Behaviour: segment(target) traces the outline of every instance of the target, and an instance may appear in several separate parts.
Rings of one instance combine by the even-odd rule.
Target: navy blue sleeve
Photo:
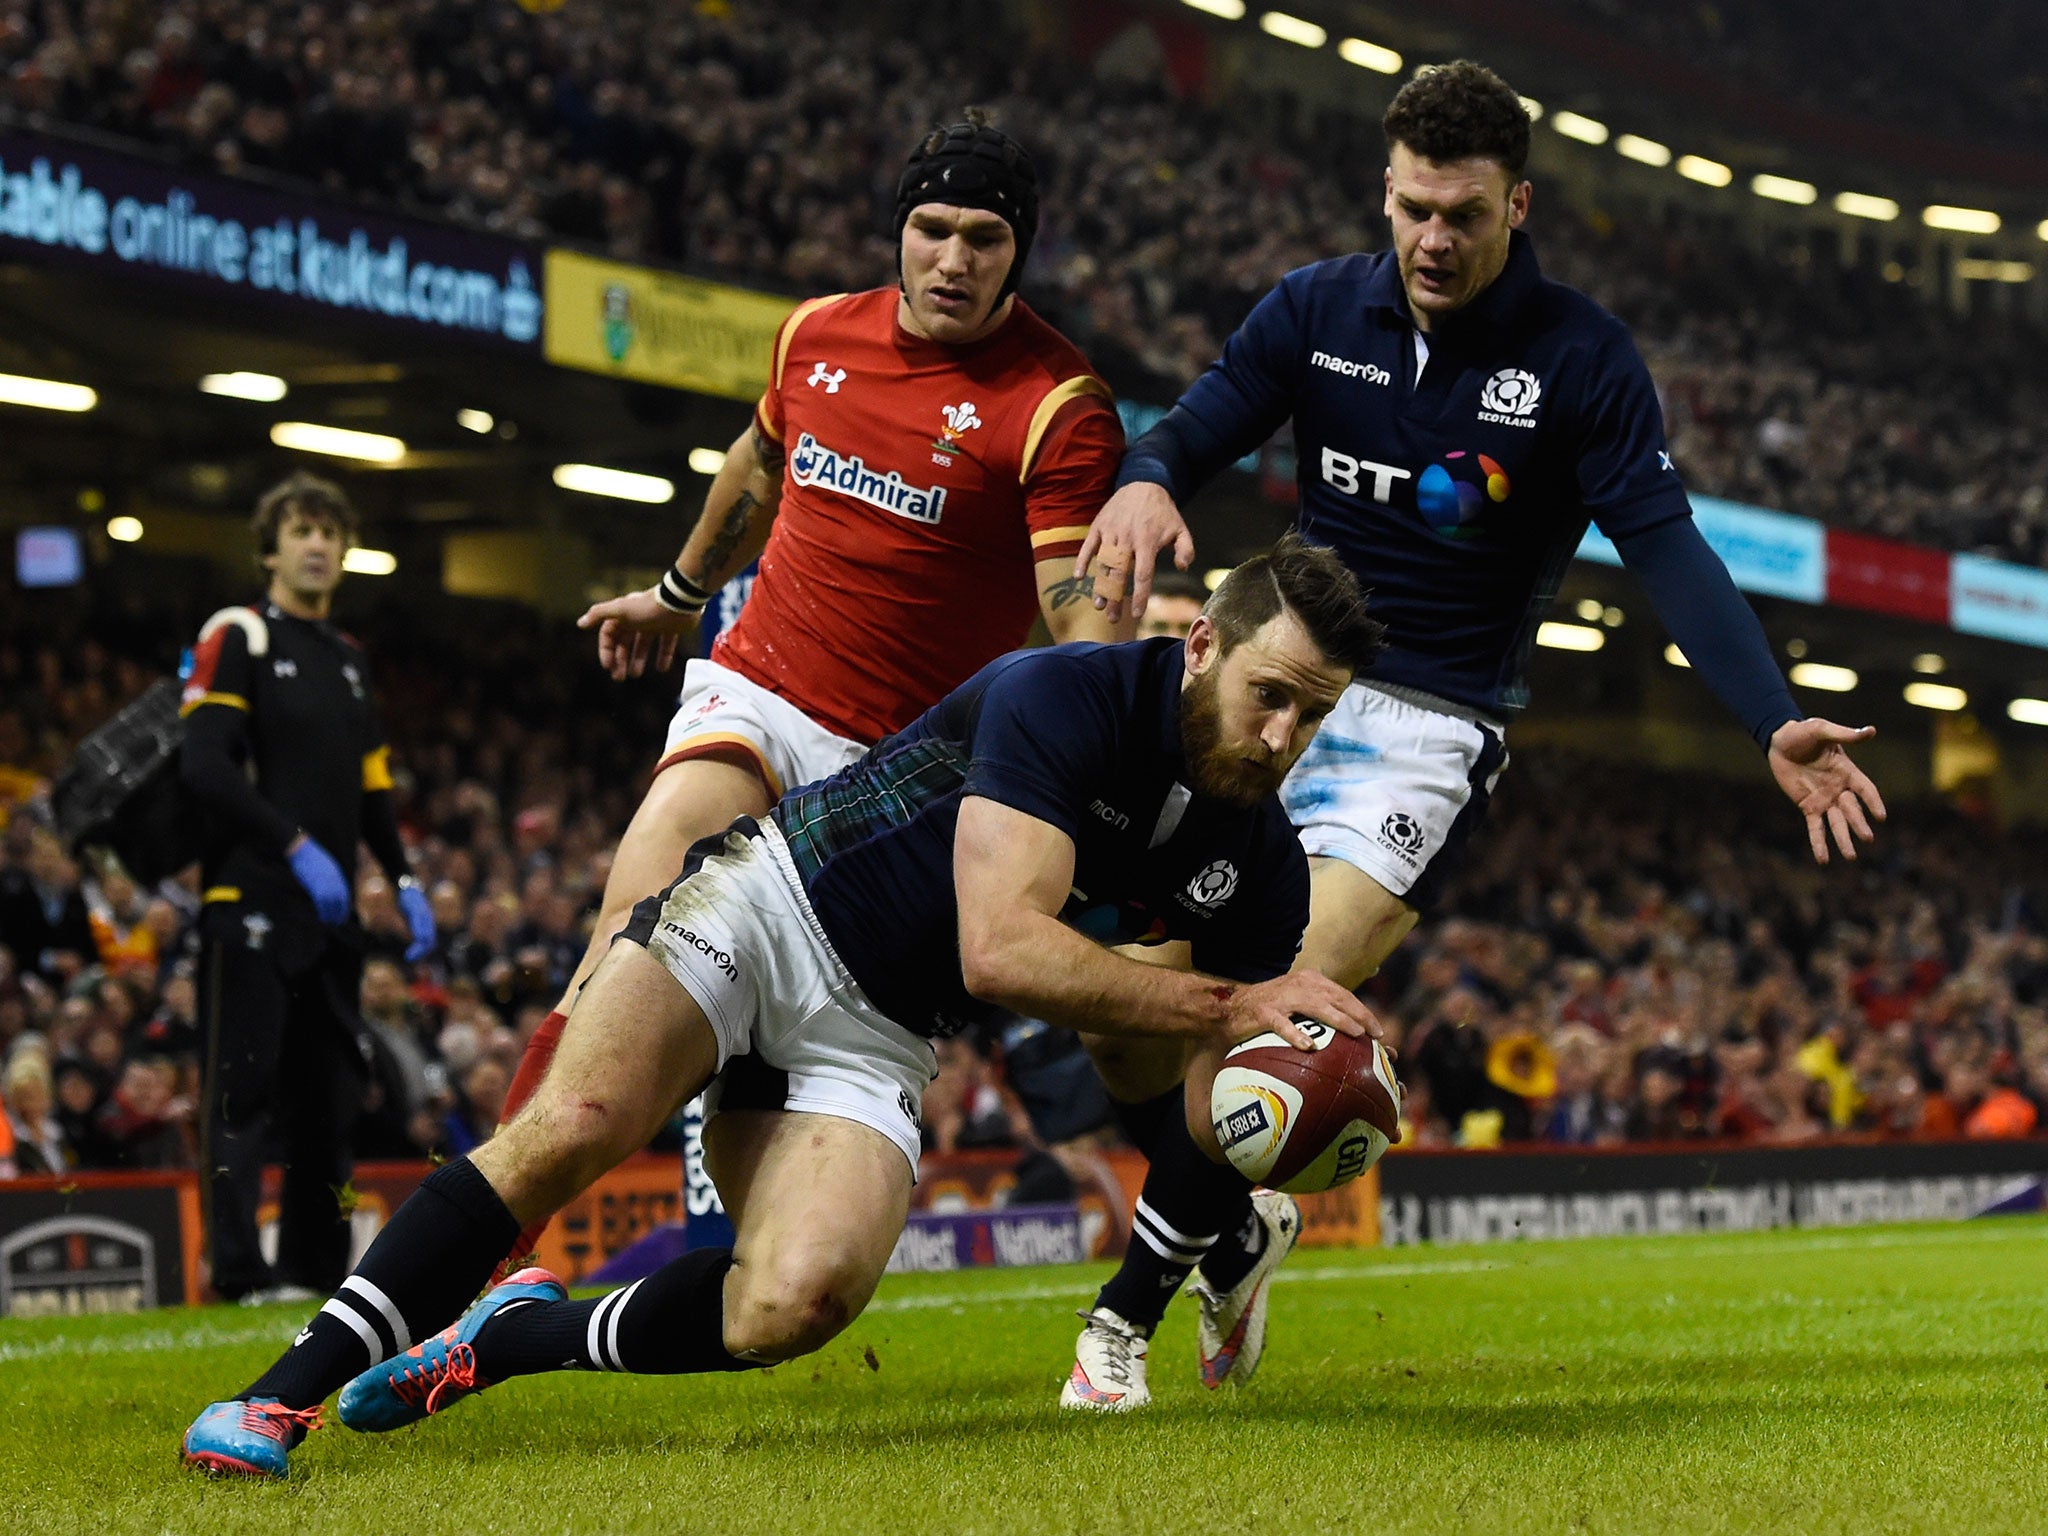
[[[1636,575],[1674,642],[1711,689],[1763,748],[1780,725],[1802,717],[1772,653],[1759,621],[1689,515],[1615,540],[1623,563]]]
[[[1057,827],[1073,839],[1078,834],[1079,814],[1092,792],[1084,787],[1100,783],[1118,754],[1117,710],[1088,668],[1071,657],[1049,650],[1016,657],[989,682],[980,702],[962,794],[993,800]]]
[[[1117,477],[1117,487],[1141,481],[1162,485],[1177,502],[1185,501],[1225,467],[1260,447],[1293,412],[1295,383],[1303,344],[1299,297],[1309,269],[1289,274],[1264,297],[1224,346],[1223,353],[1183,395],[1168,415],[1127,449]]]
[[[1581,502],[1602,531],[1615,540],[1671,520],[1690,517],[1690,506],[1669,454],[1658,396],[1640,355],[1620,322],[1610,322],[1610,331],[1592,353],[1578,417],[1579,433],[1575,451],[1577,481]]]
[[[1264,824],[1266,856],[1249,878],[1248,900],[1233,904],[1232,920],[1191,945],[1191,962],[1197,971],[1252,985],[1288,973],[1298,956],[1310,913],[1310,884],[1308,862],[1294,829],[1276,812]]]

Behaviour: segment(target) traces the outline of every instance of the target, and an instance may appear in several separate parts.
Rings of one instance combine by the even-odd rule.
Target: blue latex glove
[[[403,957],[408,963],[417,961],[431,953],[437,944],[437,928],[427,896],[417,883],[408,880],[397,887],[397,903],[407,923],[411,939]]]
[[[291,871],[311,897],[319,920],[324,924],[337,925],[346,920],[352,907],[352,893],[348,879],[335,859],[311,837],[303,837],[287,855]]]

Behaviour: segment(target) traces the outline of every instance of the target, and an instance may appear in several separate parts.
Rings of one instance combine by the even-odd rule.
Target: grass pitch
[[[1062,1415],[1054,1406],[1083,1305],[1103,1266],[890,1279],[870,1311],[821,1355],[756,1376],[662,1380],[563,1374],[514,1381],[410,1432],[369,1438],[329,1425],[298,1450],[288,1484],[209,1483],[178,1468],[176,1443],[196,1408],[243,1385],[295,1331],[304,1309],[167,1311],[136,1318],[0,1323],[0,1508],[13,1532],[463,1533],[616,1532],[1362,1532],[2043,1532],[2048,1519],[2048,1223],[2011,1219],[1955,1226],[1294,1256],[1274,1296],[1274,1333],[1259,1381],[1243,1392],[1204,1393],[1193,1372],[1191,1305],[1177,1302],[1152,1351],[1153,1409],[1123,1420]]]

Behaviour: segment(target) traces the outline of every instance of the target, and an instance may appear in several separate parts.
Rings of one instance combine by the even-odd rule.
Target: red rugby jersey
[[[897,322],[898,289],[892,287],[813,300],[794,311],[778,333],[769,383],[755,415],[760,428],[787,451],[781,501],[750,597],[736,623],[716,640],[713,659],[768,687],[836,734],[870,743],[899,729],[993,658],[1022,644],[1039,609],[1034,562],[1074,556],[1112,487],[1125,439],[1108,390],[1079,351],[1019,300],[996,333],[965,347],[946,347],[906,332]]]

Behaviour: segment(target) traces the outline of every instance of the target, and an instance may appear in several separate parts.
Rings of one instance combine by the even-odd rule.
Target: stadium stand
[[[1970,27],[1948,27],[1911,0],[1832,0],[1793,8],[1763,0],[1721,0],[1699,6],[1640,6],[1621,0],[1546,0],[1535,8],[1657,51],[1666,58],[1824,113],[1879,123],[1963,142],[2000,143],[2037,150],[2048,131],[2048,75],[2039,63],[2048,52],[2048,20],[2030,6],[1993,7]]]
[[[1277,273],[1323,256],[1380,245],[1377,123],[1295,101],[1238,99],[1226,116],[1175,96],[1157,63],[1106,50],[1088,71],[987,24],[969,30],[939,7],[901,6],[895,27],[856,6],[619,6],[538,16],[441,0],[372,9],[246,3],[137,8],[15,4],[0,6],[0,107],[155,144],[201,166],[298,178],[511,235],[555,237],[795,292],[841,291],[887,280],[891,258],[879,210],[897,143],[966,100],[990,101],[1044,161],[1047,210],[1026,292],[1129,397],[1166,402],[1200,369]],[[1695,220],[1661,223],[1603,208],[1543,194],[1532,226],[1549,271],[1597,296],[1636,330],[1664,395],[1676,457],[1693,489],[1889,536],[2036,565],[2048,562],[2048,452],[2031,429],[2048,402],[2039,332],[2002,315],[1955,316],[1929,290],[1831,259],[1832,239],[1791,239],[1766,250]],[[1945,38],[1915,92],[1971,104],[2023,128],[2041,112],[2037,75],[1995,70],[1999,93],[1940,89],[1980,49],[2004,57],[1990,30]],[[1797,48],[1730,42],[1726,63],[1822,60],[1799,81],[1860,80],[1854,47]],[[1689,47],[1705,23],[1622,6],[1658,42]],[[1728,39],[1766,37],[1772,7],[1748,3],[1719,11]],[[1609,23],[1600,0],[1559,0]],[[1885,58],[1923,57],[1886,35]],[[1896,35],[1909,7],[1878,7]]]

